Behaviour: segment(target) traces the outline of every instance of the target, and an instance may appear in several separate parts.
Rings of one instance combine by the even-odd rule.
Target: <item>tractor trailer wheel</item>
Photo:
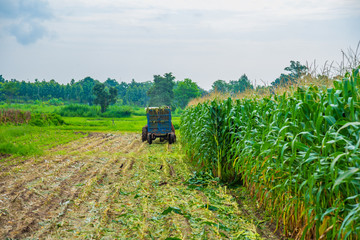
[[[169,144],[171,144],[175,143],[176,139],[175,134],[174,133],[170,133],[168,138],[169,138],[168,142],[169,140]]]
[[[147,127],[148,126],[146,126],[142,128],[142,142],[145,142],[147,139],[148,132]]]
[[[152,144],[152,138],[151,133],[148,133],[147,136],[147,142],[150,144]]]

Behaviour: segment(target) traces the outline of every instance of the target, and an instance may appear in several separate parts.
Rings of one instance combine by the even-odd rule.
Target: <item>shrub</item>
[[[61,108],[57,113],[61,115],[61,116],[70,117],[94,117],[98,116],[100,112],[98,108],[95,107],[97,106],[90,106],[82,104],[71,104]]]
[[[110,106],[107,111],[101,114],[102,117],[113,118],[130,117],[133,113],[134,112],[132,108],[133,107],[127,106]]]
[[[64,105],[64,104],[62,100],[63,99],[53,98],[51,99],[47,102],[51,105],[57,106]]]
[[[47,126],[56,126],[65,124],[64,120],[57,114],[53,113],[49,114],[45,114],[35,113],[37,114],[33,114],[29,123],[30,125],[35,126],[40,126],[38,127]]]

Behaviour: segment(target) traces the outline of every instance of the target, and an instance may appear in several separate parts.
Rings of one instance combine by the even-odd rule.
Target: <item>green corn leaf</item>
[[[360,122],[351,122],[347,123],[343,126],[337,131],[338,133],[342,130],[349,127],[350,126],[357,128],[357,126],[360,126]]]
[[[342,173],[336,180],[334,185],[333,186],[332,190],[334,190],[334,188],[342,183],[345,183],[347,179],[360,170],[359,168],[354,168],[352,169]]]
[[[331,207],[332,208],[328,208],[322,215],[320,220],[323,221],[324,217],[328,215],[336,210],[337,210],[337,208]]]
[[[336,119],[332,116],[323,116],[323,118],[327,121],[330,126],[334,125],[336,123]]]

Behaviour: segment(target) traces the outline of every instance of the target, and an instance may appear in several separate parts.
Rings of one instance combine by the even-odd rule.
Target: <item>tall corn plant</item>
[[[225,181],[233,181],[237,178],[235,172],[232,166],[228,164],[228,160],[234,156],[228,153],[232,147],[233,137],[230,133],[231,127],[234,126],[233,121],[233,104],[231,99],[222,102],[214,101],[210,103],[200,104],[195,107],[187,109],[185,114],[182,114],[181,123],[182,121],[181,130],[182,134],[184,134],[185,150],[189,157],[206,170]],[[193,151],[194,149],[198,149],[198,151]]]
[[[284,95],[258,99],[215,101],[188,108],[182,116],[181,128],[184,145],[188,155],[192,160],[224,181],[233,181],[239,176],[264,208],[268,210],[276,221],[284,225],[284,234],[298,239],[329,238],[358,239],[360,232],[360,124],[359,120],[360,104],[359,92],[360,86],[359,67],[346,74],[342,80],[334,82],[334,88],[325,89],[314,86],[298,88],[291,96]]]

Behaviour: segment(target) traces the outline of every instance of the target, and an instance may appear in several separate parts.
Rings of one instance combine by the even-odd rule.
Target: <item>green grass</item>
[[[147,123],[146,116],[131,116],[133,117],[119,118],[93,118],[71,117],[63,117],[66,124],[61,126],[53,127],[56,129],[72,130],[81,131],[109,131],[132,132],[137,132],[141,133],[142,129]],[[175,129],[178,129],[180,122],[180,117],[173,117],[172,119]]]
[[[0,104],[0,109],[16,109],[25,111],[29,111],[32,113],[52,113],[61,109],[64,106],[56,106],[45,104],[11,104],[3,103],[5,104]]]
[[[0,103],[0,109],[16,109],[25,111],[29,111],[32,113],[58,113],[64,112],[64,116],[75,114],[66,110],[69,106],[79,107],[79,112],[78,114],[82,115],[87,116],[84,112],[88,111],[88,116],[96,116],[100,116],[100,106],[95,105],[91,106],[84,104],[66,104],[58,106],[51,105],[45,102],[43,103],[35,103],[31,104],[27,103],[19,104],[14,103],[10,104],[6,103]],[[132,106],[124,105],[118,105],[110,105],[107,110],[104,114],[105,116],[110,115],[110,117],[119,112],[121,118],[122,111],[130,111],[131,115],[140,116],[146,116],[145,107]],[[85,108],[81,110],[80,108]],[[176,115],[179,116],[181,115]]]
[[[55,146],[69,142],[82,137],[83,135],[74,133],[74,131],[65,131],[57,129],[50,127],[35,127],[27,125],[17,126],[8,126],[0,125],[0,153],[13,155],[17,156],[21,156],[42,155],[44,150],[49,149]]]
[[[85,108],[89,109],[89,116],[94,115],[100,115],[100,106],[89,106],[85,104],[80,104],[66,103],[63,105],[57,106],[51,105],[45,102],[41,103],[26,103],[18,104],[14,103],[10,104],[6,103],[0,103],[0,109],[16,109],[25,111],[29,111],[33,113],[60,113],[66,107],[71,105],[82,106]],[[125,109],[131,111],[131,115],[136,116],[146,116],[146,112],[145,107],[133,106],[123,105],[119,105],[115,104],[109,106],[107,111],[111,116],[110,112],[114,112]],[[174,110],[171,114],[175,117],[180,117],[183,110],[177,108],[175,112]],[[106,113],[105,111],[105,115],[107,115]]]
[[[72,117],[62,117],[66,124],[58,126],[38,127],[26,125],[17,126],[7,125],[0,125],[0,153],[16,155],[41,155],[43,151],[59,144],[62,144],[76,139],[81,137],[81,134],[76,134],[76,132],[138,132],[140,137],[142,129],[147,123],[146,116],[131,116],[133,117],[121,118],[116,118],[112,119],[108,118],[94,118]],[[173,117],[173,123],[176,129],[177,129],[180,123],[180,117]]]
[[[113,118],[115,119],[107,118],[93,118],[71,117],[64,117],[66,125],[56,128],[59,129],[73,130],[84,131],[110,131],[133,132],[141,132],[142,127],[146,125],[146,116],[132,116],[134,117],[120,118]]]

